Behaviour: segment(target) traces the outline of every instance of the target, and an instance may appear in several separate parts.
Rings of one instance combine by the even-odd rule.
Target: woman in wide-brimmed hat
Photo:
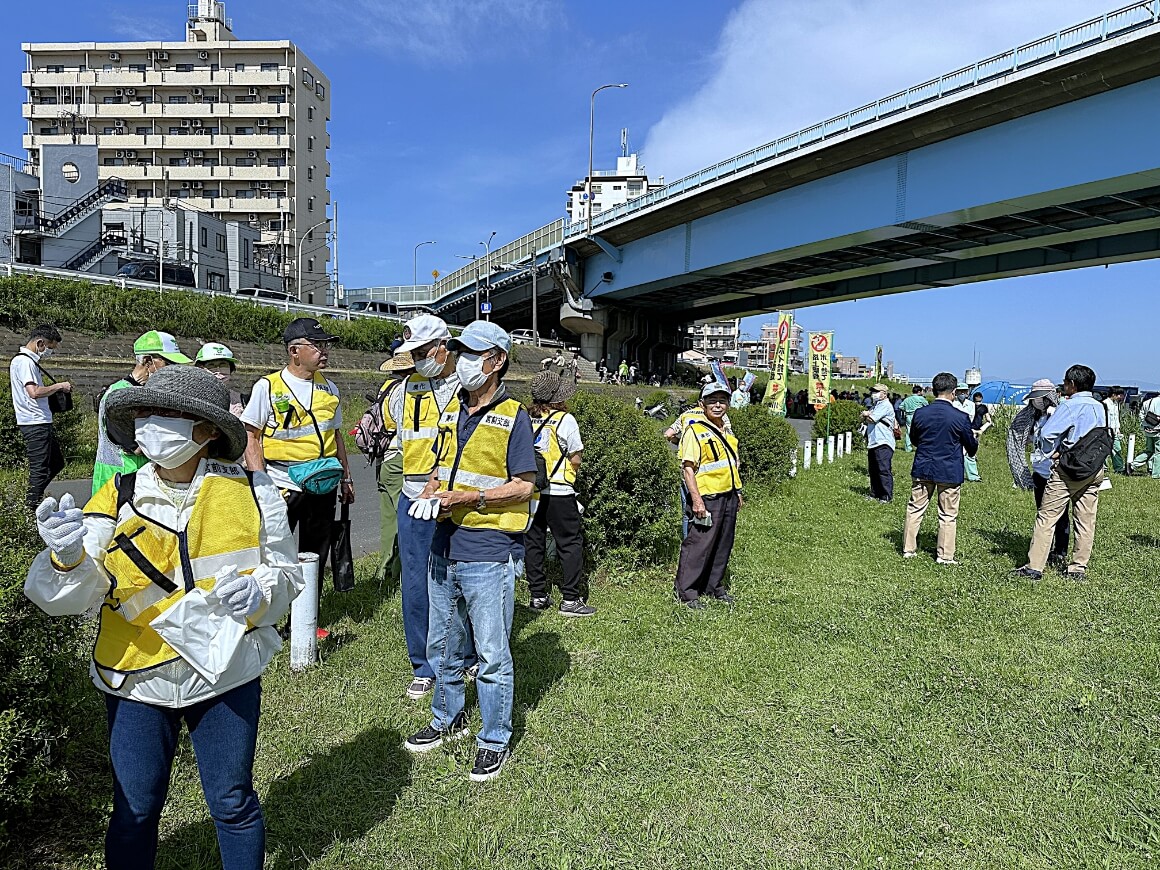
[[[368,443],[369,450],[364,450],[370,463],[377,464],[376,477],[380,499],[380,562],[376,573],[380,581],[389,576],[399,580],[401,573],[401,563],[398,545],[398,504],[404,481],[402,448],[398,437],[398,425],[390,415],[389,404],[395,391],[403,385],[406,377],[416,371],[411,352],[396,350],[402,342],[398,341],[392,345],[393,355],[379,366],[379,370],[387,375],[375,402],[360,421],[360,431],[366,423],[378,427],[378,435]]]
[[[1035,381],[1024,400],[1025,407],[1015,416],[1009,427],[1007,442],[1007,455],[1014,482],[1020,489],[1033,490],[1037,511],[1041,505],[1045,488],[1053,470],[1055,446],[1053,442],[1042,438],[1042,430],[1061,401],[1053,381],[1048,378]],[[1070,540],[1070,514],[1066,509],[1056,524],[1049,556],[1049,563],[1062,567],[1066,565]],[[1030,467],[1027,458],[1030,450]]]
[[[95,685],[105,693],[115,790],[105,849],[108,868],[153,866],[159,824],[182,720],[189,730],[225,868],[260,868],[264,862],[264,821],[251,779],[260,704],[260,675],[282,643],[274,626],[304,585],[283,499],[264,472],[248,473],[237,461],[247,445],[244,427],[231,412],[228,388],[207,371],[176,364],[157,371],[145,386],[124,388],[106,398],[107,432],[127,452],[139,451],[150,461],[135,473],[116,475],[80,511],[69,496],[45,500],[37,510],[37,527],[48,548],[35,558],[26,580],[25,593],[50,615],[82,614],[99,609],[99,627],[90,670]]]
[[[591,616],[596,609],[588,604],[584,568],[582,519],[574,485],[581,463],[583,444],[577,420],[567,410],[567,401],[577,391],[574,382],[551,370],[538,373],[531,382],[532,408],[531,416],[536,449],[544,460],[549,480],[548,488],[541,493],[536,513],[525,539],[525,567],[533,610],[545,610],[552,606],[550,585],[544,567],[547,531],[551,531],[562,566],[560,614],[564,616]]]

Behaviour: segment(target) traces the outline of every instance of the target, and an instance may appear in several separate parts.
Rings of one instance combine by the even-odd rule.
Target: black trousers
[[[525,536],[525,570],[531,598],[542,598],[549,595],[550,587],[544,568],[547,531],[551,531],[563,569],[563,575],[560,585],[563,600],[574,600],[587,597],[587,590],[584,575],[584,564],[582,520],[575,495],[553,495],[542,492],[533,522]]]
[[[289,525],[292,531],[297,530],[298,536],[299,552],[309,552],[318,554],[320,581],[322,572],[329,560],[331,543],[332,525],[335,518],[338,489],[328,494],[318,495],[299,491],[287,490],[285,495],[288,513]]]
[[[1054,531],[1053,543],[1048,558],[1061,558],[1066,559],[1069,550],[1070,536],[1070,514],[1069,509],[1065,508],[1064,513],[1057,522]],[[1037,511],[1041,505],[1048,479],[1037,473],[1033,472],[1033,488]]]
[[[893,484],[892,461],[894,451],[891,447],[883,445],[868,450],[868,463],[871,497],[888,501],[893,499]]]
[[[680,601],[692,601],[704,594],[716,597],[724,593],[723,581],[734,542],[739,499],[736,492],[704,499],[705,506],[712,517],[712,525],[706,528],[690,520],[687,535],[682,543],[675,583],[675,593]]]
[[[49,483],[64,467],[64,459],[52,423],[45,424],[23,425],[18,427],[24,439],[29,466],[28,485],[26,500],[29,507],[35,509],[39,504]]]

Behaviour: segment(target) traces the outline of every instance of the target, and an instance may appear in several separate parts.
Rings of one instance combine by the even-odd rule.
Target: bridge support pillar
[[[598,362],[604,354],[604,338],[609,319],[609,309],[596,305],[589,298],[576,301],[566,301],[560,308],[559,319],[561,327],[579,336],[580,340],[581,355],[589,361]]]

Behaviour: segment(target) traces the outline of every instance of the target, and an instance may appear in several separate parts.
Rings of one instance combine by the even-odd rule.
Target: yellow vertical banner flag
[[[808,337],[809,349],[809,389],[809,402],[816,407],[828,405],[830,401],[831,357],[833,341],[833,332],[815,333],[811,332]]]
[[[884,375],[883,358],[883,347],[879,345],[876,348],[874,378],[876,382],[882,379]]]
[[[772,406],[771,411],[778,416],[786,416],[786,391],[787,387],[791,339],[793,328],[793,314],[779,313],[776,341],[769,349],[770,377],[763,403]]]

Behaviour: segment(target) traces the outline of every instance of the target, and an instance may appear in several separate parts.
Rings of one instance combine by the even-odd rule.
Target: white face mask
[[[428,357],[422,359],[415,362],[415,368],[417,373],[423,377],[432,378],[441,375],[445,366],[445,362],[440,362],[438,350],[435,353]]]
[[[200,451],[209,441],[198,443],[193,440],[193,430],[197,422],[192,419],[155,416],[137,419],[135,423],[135,438],[142,453],[150,460],[162,468],[173,469],[183,464]]]
[[[231,373],[227,370],[223,371],[221,370],[217,370],[212,372],[215,378],[224,383],[228,383],[231,378]]]
[[[483,371],[484,363],[484,358],[480,356],[460,354],[456,364],[456,372],[463,387],[469,391],[476,390],[482,387],[487,381],[489,375]]]

